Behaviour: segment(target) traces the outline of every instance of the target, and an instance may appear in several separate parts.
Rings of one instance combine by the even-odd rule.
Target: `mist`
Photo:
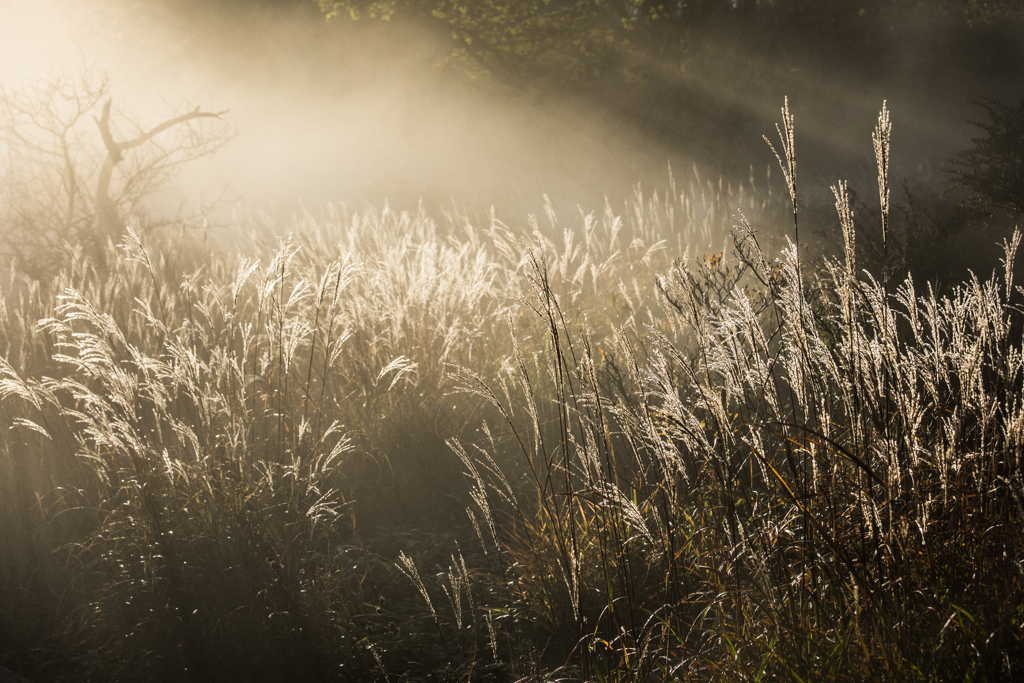
[[[5,2],[0,79],[8,88],[59,69],[73,72],[89,65],[110,75],[115,98],[127,102],[142,121],[156,121],[176,103],[187,101],[217,110],[226,109],[237,138],[219,154],[191,166],[154,208],[173,212],[183,196],[225,199],[285,217],[303,207],[312,210],[327,202],[415,208],[421,199],[435,206],[520,208],[541,206],[545,192],[553,198],[593,204],[608,192],[625,195],[637,180],[666,182],[668,157],[637,132],[602,120],[600,115],[557,100],[525,100],[493,84],[468,82],[459,74],[435,69],[445,49],[422,30],[360,22],[327,22],[311,3],[269,7],[256,5],[240,10],[198,8],[182,13],[156,3],[107,2],[77,3],[55,0],[44,2]]]
[[[707,176],[762,177],[774,160],[760,136],[771,133],[786,95],[797,118],[798,149],[804,183],[822,188],[841,177],[871,175],[870,131],[882,101],[887,100],[895,122],[893,162],[901,174],[932,174],[976,132],[965,121],[978,113],[972,101],[984,96],[1006,96],[1021,61],[1021,48],[1009,52],[987,78],[965,55],[963,69],[938,72],[928,56],[941,53],[948,27],[914,20],[914,32],[879,36],[892,61],[884,71],[824,64],[828,57],[790,48],[752,54],[737,35],[704,36],[716,46],[683,70],[664,64],[664,83],[686,94],[683,104],[632,111],[609,92],[606,104],[541,85],[527,93],[493,80],[470,80],[456,70],[438,68],[451,46],[432,32],[410,23],[326,21],[313,2],[144,3],[115,0],[86,2],[5,0],[0,31],[0,81],[8,88],[57,70],[74,71],[89,67],[109,73],[115,98],[131,106],[142,121],[155,120],[183,100],[222,111],[238,136],[224,151],[193,166],[147,206],[156,213],[174,213],[182,204],[222,200],[222,205],[260,210],[282,218],[332,202],[414,208],[421,200],[431,207],[485,212],[491,206],[514,220],[540,208],[546,195],[556,202],[591,209],[628,195],[636,182],[650,189],[667,187],[669,163],[679,175],[695,165]],[[757,70],[756,90],[745,87],[750,81],[729,76]]]

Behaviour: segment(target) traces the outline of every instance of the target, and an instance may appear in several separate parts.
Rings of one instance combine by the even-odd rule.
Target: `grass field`
[[[15,268],[9,273],[0,327],[0,663],[40,681],[461,680],[727,681],[1015,680],[1024,665],[1024,414],[1021,292],[1014,279],[1019,233],[1006,238],[1001,268],[938,287],[913,277],[915,265],[938,267],[914,254],[930,237],[889,205],[888,119],[883,115],[875,132],[881,204],[854,217],[846,184],[833,187],[834,206],[798,202],[790,120],[785,117],[779,149],[784,189],[766,179],[736,187],[689,173],[663,191],[574,216],[542,215],[511,227],[498,219],[373,209],[297,218],[279,243],[257,234],[235,249],[209,248],[191,237],[128,236],[109,251],[102,268],[71,248],[54,280],[33,280]]]

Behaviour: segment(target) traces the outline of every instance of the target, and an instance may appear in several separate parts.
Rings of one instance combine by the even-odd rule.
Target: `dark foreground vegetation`
[[[753,183],[735,188],[691,176],[654,195],[564,223],[553,213],[519,228],[452,215],[442,228],[425,215],[368,210],[300,220],[275,248],[256,237],[239,253],[207,248],[191,238],[125,235],[99,258],[68,246],[60,272],[42,279],[11,268],[0,313],[0,663],[43,681],[458,680],[1015,680],[1024,668],[1024,368],[1016,232],[1005,237],[1000,267],[955,281],[914,246],[959,243],[897,201],[888,175],[889,122],[884,109],[875,133],[880,204],[854,203],[845,183],[833,187],[836,214],[799,202],[788,110],[777,146],[787,193]],[[995,219],[977,218],[961,230],[986,225],[985,240],[998,241]]]

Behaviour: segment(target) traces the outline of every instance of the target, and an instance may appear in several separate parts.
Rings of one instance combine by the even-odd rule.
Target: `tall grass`
[[[504,332],[520,280],[517,270],[527,247],[561,251],[552,284],[576,302],[597,303],[608,328],[651,305],[653,272],[665,264],[660,223],[700,220],[705,232],[719,220],[685,193],[665,202],[636,191],[628,220],[613,214],[581,216],[578,231],[558,225],[553,212],[519,230],[492,217],[482,229],[457,214],[443,231],[426,214],[368,210],[351,216],[336,212],[295,222],[292,236],[270,250],[255,236],[256,251],[235,257],[187,243],[146,245],[131,230],[100,273],[82,252],[67,251],[65,268],[53,282],[41,283],[11,270],[0,326],[3,494],[3,630],[6,661],[51,677],[100,680],[274,678],[322,679],[351,671],[378,671],[389,659],[388,641],[417,649],[417,634],[392,628],[413,606],[396,586],[398,547],[421,562],[454,519],[465,526],[459,468],[443,441],[468,429],[477,406],[450,393],[449,364],[472,364],[493,377],[512,348]],[[721,189],[693,182],[709,204]],[[400,530],[419,524],[429,540],[419,539]],[[625,284],[608,297],[607,281]]]
[[[1019,288],[1013,282],[1020,233],[1004,244],[1004,268],[985,282],[973,277],[943,297],[918,290],[911,275],[898,285],[857,269],[853,218],[845,183],[833,188],[845,245],[843,256],[808,269],[793,243],[771,262],[743,217],[734,235],[735,258],[677,262],[658,281],[665,321],[648,329],[649,354],[640,360],[628,329],[618,336],[617,358],[598,357],[586,326],[568,325],[541,258],[531,258],[532,307],[549,332],[537,352],[547,359],[554,419],[545,420],[535,377],[517,346],[515,380],[526,399],[520,417],[471,370],[458,369],[465,390],[491,401],[515,436],[528,477],[521,483],[495,465],[493,447],[452,442],[474,490],[474,515],[507,591],[501,608],[510,644],[505,655],[525,675],[538,658],[561,664],[559,676],[592,680],[1013,680],[1022,661],[1022,430],[1024,414]],[[884,230],[888,198],[888,117],[884,107],[875,137]],[[784,109],[782,164],[792,198],[794,230],[798,213],[791,118]]]
[[[83,254],[71,252],[57,280],[40,284],[12,270],[0,316],[0,491],[6,524],[0,531],[0,662],[52,680],[724,680],[1012,679],[1021,661],[1021,330],[1013,263],[1020,237],[1006,241],[1002,271],[941,293],[914,284],[864,272],[847,185],[833,187],[843,248],[828,258],[810,249],[806,228],[819,214],[797,197],[793,121],[785,111],[781,163],[789,193],[709,182],[695,172],[663,194],[636,192],[623,206],[566,220],[551,209],[519,226],[452,213],[440,227],[426,213],[371,209],[301,217],[272,249],[257,235],[239,255],[192,249],[129,233],[101,276]],[[784,235],[800,224],[806,229],[800,249]],[[878,196],[889,195],[887,173],[881,172]]]

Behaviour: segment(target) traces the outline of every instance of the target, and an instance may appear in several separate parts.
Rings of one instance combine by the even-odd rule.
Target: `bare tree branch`
[[[113,103],[107,76],[86,70],[79,74],[56,74],[40,81],[26,83],[15,89],[0,87],[0,152],[5,152],[1,170],[3,200],[0,204],[0,251],[20,259],[25,267],[44,275],[59,267],[61,251],[65,244],[81,246],[96,258],[102,258],[102,247],[108,239],[118,240],[124,228],[123,217],[137,210],[140,202],[192,161],[214,153],[232,137],[225,125],[211,126],[203,122],[222,122],[227,111],[210,111],[191,105],[182,113],[175,113],[148,129]],[[125,126],[133,132],[122,141],[117,131]],[[92,117],[95,127],[86,125],[87,115]]]

